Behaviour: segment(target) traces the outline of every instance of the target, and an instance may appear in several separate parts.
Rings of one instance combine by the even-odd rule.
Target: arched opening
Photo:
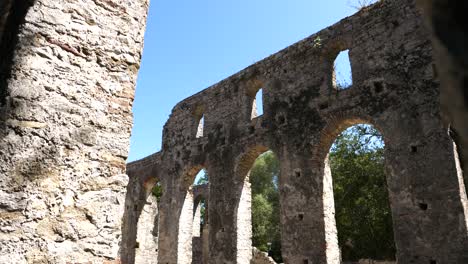
[[[124,218],[123,230],[127,231],[122,236],[122,251],[123,261],[131,263],[142,264],[149,264],[157,262],[158,254],[159,222],[159,200],[163,192],[162,187],[157,177],[147,175],[138,177],[133,173],[129,173],[130,179],[126,202],[126,210]]]
[[[186,193],[180,216],[179,223],[178,248],[178,258],[177,263],[181,264],[184,263],[200,264],[205,263],[204,258],[206,254],[204,254],[207,238],[207,233],[203,231],[204,224],[206,223],[206,218],[203,217],[206,215],[206,199],[199,198],[206,195],[208,186],[208,175],[205,169],[200,169],[196,175],[190,176],[188,180],[192,182]]]
[[[237,210],[237,263],[250,263],[251,258],[256,263],[270,263],[274,262],[278,263],[282,263],[280,228],[280,211],[278,183],[279,177],[279,161],[276,156],[272,151],[262,151],[261,154],[247,155],[251,158],[242,166],[247,170]]]
[[[351,87],[353,83],[352,76],[352,72],[350,60],[349,55],[349,50],[344,50],[339,53],[334,62],[333,71],[333,83],[334,87],[338,90],[342,90],[347,89]]]
[[[192,233],[194,238],[197,238],[202,237],[203,232],[205,225],[207,222],[206,215],[207,211],[206,205],[206,201],[204,197],[199,197],[195,200],[194,209],[193,232]]]
[[[144,205],[139,218],[137,228],[137,239],[135,247],[135,263],[140,264],[148,264],[157,263],[158,253],[158,235],[159,222],[158,197],[152,191],[152,195],[149,195]],[[160,188],[156,187],[152,190]]]
[[[331,181],[334,189],[328,193],[333,193],[336,225],[338,237],[338,243],[341,253],[341,258],[344,263],[354,263],[361,260],[384,261],[395,261],[396,252],[391,211],[384,165],[384,142],[381,133],[371,125],[363,124],[357,124],[343,131],[336,139],[330,149],[325,162],[325,188],[331,188]]]
[[[192,264],[201,264],[207,263],[207,248],[208,238],[207,215],[207,205],[205,197],[197,197],[195,201],[194,208],[193,228],[192,235]]]
[[[251,119],[253,119],[263,115],[263,90],[261,87],[256,93],[255,97],[253,100],[252,106]]]
[[[192,230],[192,264],[198,264],[207,263],[208,237],[208,226],[207,203],[206,196],[209,191],[208,186],[209,182],[208,177],[206,170],[201,170],[195,178],[193,189],[193,194],[195,198],[194,205],[193,223]]]
[[[196,134],[196,138],[200,138],[204,136],[204,130],[205,120],[205,116],[203,115],[199,118],[198,125]]]

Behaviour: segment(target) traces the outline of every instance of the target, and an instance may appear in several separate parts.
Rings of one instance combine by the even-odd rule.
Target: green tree
[[[157,201],[159,202],[161,197],[163,193],[163,188],[160,182],[156,182],[158,183],[152,188],[152,192],[151,192],[153,196],[155,196]]]
[[[343,260],[353,261],[365,258],[391,260],[395,258],[395,249],[393,235],[392,221],[385,175],[384,162],[384,146],[382,137],[376,129],[368,125],[357,125],[343,132],[336,140],[330,151],[330,164],[332,173],[339,244],[342,250]]]
[[[268,251],[277,262],[282,262],[281,251],[279,221],[279,199],[278,186],[279,162],[273,152],[269,151],[260,156],[255,162],[250,174],[250,178],[252,193],[252,225],[253,235],[252,242],[254,246],[263,251]]]

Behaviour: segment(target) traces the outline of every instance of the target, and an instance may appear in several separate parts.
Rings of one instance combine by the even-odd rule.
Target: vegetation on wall
[[[156,200],[159,202],[163,193],[163,188],[160,182],[158,182],[152,189],[152,195],[156,197]]]

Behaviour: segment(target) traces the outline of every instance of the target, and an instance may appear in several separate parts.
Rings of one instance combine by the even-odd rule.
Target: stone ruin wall
[[[252,257],[250,264],[276,264],[276,263],[272,258],[268,256],[268,254],[259,250],[255,248],[253,248]]]
[[[392,214],[398,263],[468,263],[467,205],[461,170],[457,170],[453,143],[442,120],[439,99],[439,81],[429,34],[413,1],[395,0],[381,2],[339,22],[255,64],[207,89],[188,98],[177,104],[164,128],[162,151],[127,165],[127,171],[131,179],[128,189],[124,234],[137,234],[138,213],[155,181],[162,183],[164,193],[159,203],[159,230],[158,255],[159,263],[190,263],[192,258],[191,239],[185,233],[194,222],[189,189],[198,171],[205,168],[210,176],[209,208],[208,263],[243,263],[252,256],[250,240],[241,234],[251,228],[248,221],[240,212],[249,212],[248,193],[248,172],[257,156],[271,149],[280,159],[280,188],[282,250],[285,263],[339,263],[330,170],[327,158],[328,150],[336,136],[347,127],[360,123],[372,124],[383,134],[385,143],[386,170]],[[337,90],[333,83],[333,62],[339,52],[349,49],[354,84],[346,90]],[[264,115],[251,119],[251,115],[255,94],[262,87],[264,94]],[[200,117],[204,117],[203,136],[197,137]],[[131,247],[133,239],[123,242]]]
[[[147,263],[179,263],[190,254],[179,250],[179,239],[180,223],[191,226],[190,219],[179,219],[189,187],[199,169],[205,167],[213,177],[210,181],[209,216],[209,250],[204,250],[205,263],[236,263],[241,245],[236,233],[249,226],[238,225],[238,209],[249,205],[240,203],[240,197],[246,194],[245,178],[255,158],[270,148],[281,158],[281,194],[284,256],[287,263],[336,263],[332,210],[326,185],[330,183],[324,151],[338,133],[347,126],[360,122],[372,123],[383,133],[386,140],[387,168],[399,263],[468,263],[466,229],[466,195],[456,171],[451,139],[446,136],[447,127],[441,122],[438,100],[439,85],[428,36],[421,24],[412,0],[384,1],[336,24],[258,63],[214,86],[178,104],[164,130],[164,144],[161,152],[127,166],[130,182],[124,172],[131,126],[131,108],[136,77],[140,61],[144,28],[148,6],[147,0],[128,1],[118,0],[87,0],[71,1],[31,0],[19,1],[3,0],[0,4],[0,263],[93,263],[114,262],[131,263],[140,256]],[[350,49],[354,86],[345,91],[335,91],[332,86],[332,61],[338,50]],[[250,121],[253,96],[258,88],[265,89],[265,115]],[[148,193],[158,180],[166,191],[159,205]],[[195,138],[201,113],[207,118],[203,137]]]
[[[0,75],[0,263],[10,264],[23,263],[118,263],[121,234],[122,216],[124,212],[125,191],[128,181],[125,171],[132,120],[131,110],[137,73],[140,62],[148,4],[147,0],[126,1],[122,0],[35,0],[9,1],[1,0],[0,5],[0,34],[1,40]]]

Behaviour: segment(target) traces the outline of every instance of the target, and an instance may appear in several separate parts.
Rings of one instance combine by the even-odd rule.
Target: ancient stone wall
[[[349,126],[360,123],[372,124],[383,134],[385,143],[386,172],[393,222],[398,263],[468,263],[468,252],[466,190],[462,187],[461,172],[458,168],[452,140],[447,133],[448,127],[442,121],[439,100],[439,83],[435,68],[430,38],[413,0],[382,1],[271,56],[203,91],[177,104],[164,128],[162,152],[155,154],[161,159],[149,165],[148,159],[129,164],[130,169],[146,164],[147,170],[159,175],[165,192],[160,201],[159,238],[159,263],[190,263],[189,237],[182,235],[193,222],[192,215],[185,217],[189,192],[195,176],[201,168],[206,168],[210,178],[209,213],[209,263],[245,263],[245,255],[240,254],[247,244],[242,243],[245,232],[251,229],[244,200],[249,170],[258,156],[271,149],[280,159],[280,191],[282,252],[285,263],[339,263],[339,258],[331,184],[331,175],[327,160],[328,150],[338,134]],[[339,52],[349,49],[353,83],[348,89],[340,90],[334,85],[333,62]],[[264,115],[251,118],[256,92],[262,88],[263,92]],[[204,116],[203,136],[198,136],[199,121]]]
[[[139,236],[148,237],[147,241],[152,236],[152,240],[159,239],[159,220],[161,213],[159,209],[159,205],[157,201],[152,200],[152,206],[156,201],[157,215],[153,215],[153,221],[147,222],[149,218],[143,216],[143,212],[147,210],[147,202],[151,197],[151,191],[154,186],[160,182],[160,176],[157,172],[159,169],[160,159],[160,155],[156,154],[145,158],[136,163],[131,163],[127,165],[127,173],[129,177],[125,201],[125,211],[122,226],[122,237],[120,254],[123,263],[131,264],[136,263],[143,264],[145,258],[151,255],[151,259],[158,255],[160,251],[158,241],[153,241],[148,245],[143,241],[139,241]],[[149,250],[141,252],[138,248],[144,248]],[[157,247],[157,251],[152,251],[151,247]],[[147,230],[153,230],[149,235]],[[142,260],[142,263],[134,262]],[[155,237],[157,229],[157,238]]]
[[[445,122],[450,128],[450,132],[452,137],[458,146],[460,159],[460,166],[464,171],[468,171],[468,122],[465,122],[468,118],[468,52],[466,48],[468,41],[468,28],[464,22],[465,11],[468,10],[468,2],[464,1],[442,0],[418,0],[420,7],[424,11],[428,26],[432,32],[432,40],[435,51],[434,53],[437,64],[437,70],[441,80],[441,106]],[[468,185],[468,176],[465,174],[465,185]]]
[[[149,195],[147,200],[142,209],[139,219],[137,227],[137,234],[135,250],[135,263],[140,264],[157,264],[158,248],[158,222],[158,211],[157,200],[154,195]]]
[[[133,100],[136,77],[140,62],[148,2],[144,0],[129,1],[119,0],[98,1],[94,0],[43,0],[5,1],[0,2],[0,33],[1,37],[0,80],[0,263],[106,263],[118,259],[125,190],[129,178],[125,174],[125,163],[128,153],[130,132],[132,124],[131,108]]]

